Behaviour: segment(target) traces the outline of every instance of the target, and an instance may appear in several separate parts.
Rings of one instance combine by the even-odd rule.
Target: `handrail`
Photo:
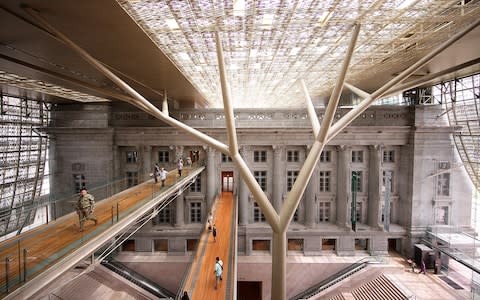
[[[174,299],[175,294],[164,288],[159,285],[155,282],[128,268],[124,265],[117,261],[103,260],[101,264],[116,273],[133,283],[145,290],[160,298]]]
[[[42,272],[52,269],[57,269],[58,262],[69,258],[69,263],[74,261],[69,257],[77,252],[81,248],[90,248],[90,242],[107,232],[114,232],[116,224],[124,226],[132,214],[136,216],[139,209],[143,212],[145,207],[153,206],[156,202],[151,200],[163,195],[167,195],[177,190],[175,185],[180,182],[184,185],[191,181],[189,177],[203,171],[204,167],[195,167],[187,171],[178,178],[175,171],[170,173],[164,188],[153,184],[149,180],[96,203],[95,210],[99,224],[95,226],[88,224],[85,231],[79,233],[78,218],[73,212],[29,232],[0,243],[0,261],[5,262],[0,272],[0,298],[20,286],[33,285],[28,283],[32,281],[38,282],[44,280],[44,276],[37,278]]]
[[[201,242],[201,238],[203,235],[203,233],[207,231],[208,225],[207,223],[204,223],[200,230],[198,234],[199,238],[197,244],[196,242],[195,248],[192,252],[191,258],[189,263],[185,271],[182,279],[179,285],[179,288],[175,297],[175,299],[179,300],[182,298],[187,278],[190,273],[193,266],[193,263],[199,249]],[[215,203],[211,208],[209,214],[214,212],[216,208],[216,207]],[[217,199],[219,194],[217,192],[214,199]],[[207,217],[207,221],[205,222],[208,222],[208,214]],[[209,235],[210,234],[207,234],[207,239]]]
[[[318,283],[304,291],[289,299],[292,300],[298,300],[307,299],[321,292],[337,283],[359,271],[364,268],[369,264],[375,261],[378,263],[379,259],[375,257],[365,257],[345,268],[337,272]]]

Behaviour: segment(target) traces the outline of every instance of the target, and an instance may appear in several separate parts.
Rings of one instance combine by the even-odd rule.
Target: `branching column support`
[[[43,19],[36,11],[28,7],[23,8],[49,32],[58,38],[75,51],[94,67],[115,83],[123,90],[132,96],[134,100],[122,99],[172,126],[184,131],[203,142],[223,153],[231,156],[242,177],[255,198],[273,232],[272,255],[272,299],[286,300],[286,230],[298,205],[315,166],[325,145],[347,126],[375,100],[429,61],[443,50],[480,24],[480,19],[467,28],[454,36],[431,53],[387,83],[371,95],[367,97],[356,107],[331,127],[348,67],[358,35],[360,26],[356,24],[344,62],[328,104],[323,121],[320,127],[310,98],[307,96],[307,105],[315,136],[315,140],[303,166],[281,210],[279,216],[251,173],[243,158],[239,155],[235,127],[233,110],[226,79],[223,55],[219,34],[216,34],[217,52],[219,62],[221,83],[228,135],[229,147],[201,132],[194,129],[168,116],[168,109],[162,112],[107,68]],[[303,81],[304,93],[308,95]],[[317,119],[316,123],[313,118]]]

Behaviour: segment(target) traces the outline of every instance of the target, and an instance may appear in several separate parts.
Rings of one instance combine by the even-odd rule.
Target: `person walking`
[[[153,176],[154,178],[155,184],[158,183],[158,177],[160,174],[160,168],[158,164],[156,163],[155,163],[153,172]]]
[[[421,261],[420,268],[420,273],[419,271],[420,275],[422,273],[426,275],[426,268],[423,258]]]
[[[187,291],[184,291],[183,295],[181,299],[182,300],[190,300],[189,296],[188,295]]]
[[[215,273],[215,289],[217,289],[218,283],[222,276],[223,270],[222,265],[221,267],[217,260],[215,264],[215,266],[214,275]]]
[[[222,275],[220,276],[220,280],[223,280],[223,276],[222,278],[223,272],[223,262],[217,255],[216,260],[216,261],[220,266],[222,270]]]
[[[93,220],[96,226],[98,222],[97,219],[93,214],[94,206],[94,196],[88,193],[86,188],[82,188],[80,191],[80,196],[77,202],[76,207],[77,213],[79,217],[80,229],[81,233],[84,229],[84,224],[86,220]]]
[[[180,178],[182,175],[183,163],[183,159],[181,158],[180,157],[177,164],[178,174]]]
[[[165,185],[165,183],[168,173],[163,167],[160,169],[159,176],[160,180],[162,184],[161,187],[164,187]]]
[[[214,242],[216,242],[217,231],[216,226],[214,223],[212,230],[212,234],[214,238]]]
[[[208,230],[210,231],[212,230],[212,226],[214,222],[214,219],[212,213],[210,213],[207,221],[208,225]]]

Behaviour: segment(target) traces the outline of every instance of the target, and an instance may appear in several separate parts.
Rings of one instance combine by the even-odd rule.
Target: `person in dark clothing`
[[[182,300],[190,300],[189,296],[188,295],[187,291],[184,291],[184,293],[181,299]]]
[[[216,241],[216,237],[217,233],[216,226],[215,224],[213,225],[212,234],[214,238],[215,243]]]

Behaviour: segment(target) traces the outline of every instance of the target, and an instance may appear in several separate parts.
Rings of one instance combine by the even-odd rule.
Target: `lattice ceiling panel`
[[[372,78],[378,73],[409,62],[442,42],[479,16],[480,1],[410,0],[360,1],[306,0],[302,1],[284,0],[188,1],[116,0],[125,10],[210,102],[210,107],[222,107],[222,101],[214,32],[217,27],[221,34],[230,88],[235,107],[296,107],[304,103],[291,100],[303,97],[297,80],[304,79],[312,96],[327,94],[332,88],[347,49],[354,23],[361,23],[362,27],[348,74],[349,81]]]

